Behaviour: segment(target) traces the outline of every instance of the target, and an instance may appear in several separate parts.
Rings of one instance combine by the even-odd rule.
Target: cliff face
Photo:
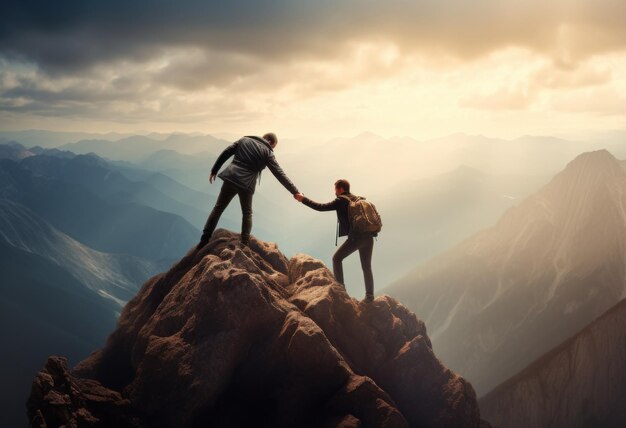
[[[125,307],[116,328],[103,349],[95,352],[69,372],[62,358],[51,357],[43,371],[37,375],[27,407],[33,426],[72,424],[92,426],[198,427],[202,426],[335,427],[481,427],[475,395],[471,385],[442,365],[434,354],[423,323],[394,299],[384,296],[367,305],[350,298],[321,262],[301,254],[288,261],[273,245],[253,239],[249,248],[239,246],[236,235],[220,230],[201,252],[191,251],[168,271],[150,279]]]
[[[471,381],[480,395],[486,393],[568,338],[575,334],[622,299],[625,295],[626,259],[626,174],[618,160],[605,150],[580,154],[538,192],[507,211],[496,225],[480,232],[420,266],[405,278],[386,290],[422,317],[427,325],[438,356],[448,365]]]
[[[544,356],[481,399],[481,409],[489,420],[503,427],[517,428],[528,427],[597,427],[616,428],[626,426],[626,299],[622,301],[576,335]]]

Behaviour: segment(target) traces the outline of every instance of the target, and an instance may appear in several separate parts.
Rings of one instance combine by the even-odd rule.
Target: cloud
[[[154,81],[162,84],[169,85],[184,91],[196,91],[211,86],[225,86],[230,85],[245,76],[260,74],[267,70],[268,66],[247,55],[220,51],[209,51],[194,48],[185,50],[182,49],[167,58],[167,64],[154,74]]]
[[[626,116],[626,97],[619,92],[612,88],[600,88],[595,90],[588,90],[581,93],[568,93],[554,99],[552,103],[554,110],[562,112],[587,114],[591,113],[603,116]]]
[[[611,69],[605,66],[594,66],[593,64],[585,63],[574,66],[565,68],[559,66],[547,65],[536,71],[530,78],[532,85],[544,88],[555,89],[570,89],[602,85],[608,83],[612,80],[613,76]]]
[[[519,110],[530,109],[539,104],[545,99],[559,97],[561,93],[578,91],[587,88],[610,86],[614,79],[614,71],[609,64],[616,61],[622,61],[623,57],[613,58],[591,59],[580,63],[564,65],[556,60],[543,58],[518,51],[517,55],[495,55],[488,61],[480,64],[485,69],[493,68],[492,81],[481,82],[486,87],[476,89],[461,98],[458,104],[462,107],[483,110]]]
[[[573,61],[606,51],[626,48],[626,3],[620,0],[525,1],[478,0],[470,2],[460,2],[456,0],[416,1],[395,0],[384,2],[370,0],[318,1],[293,0],[223,1],[120,0],[106,2],[64,1],[9,1],[0,8],[0,52],[9,58],[33,62],[49,73],[76,72],[115,60],[144,61],[158,55],[165,48],[197,47],[213,54],[220,51],[261,63],[307,58],[324,59],[335,58],[347,43],[381,39],[399,46],[405,55],[414,51],[439,52],[463,58],[476,57],[506,46],[520,46],[550,55],[564,62]],[[243,67],[241,74],[254,72],[253,68]]]
[[[476,0],[468,3],[455,0],[392,0],[385,2],[370,0],[266,0],[248,1],[186,0],[147,0],[95,2],[83,1],[7,0],[0,5],[0,111],[141,122],[149,119],[177,122],[235,120],[272,116],[287,105],[304,103],[308,97],[319,97],[403,76],[413,69],[442,67],[442,75],[456,68],[465,70],[499,52],[515,48],[528,53],[527,58],[543,58],[539,65],[514,78],[503,78],[497,82],[475,83],[469,90],[460,85],[451,104],[481,110],[523,110],[533,107],[542,94],[611,84],[618,74],[608,66],[593,65],[595,59],[610,52],[626,50],[626,3],[622,0],[557,0],[550,2],[535,0]],[[437,105],[440,94],[431,94],[431,103]],[[363,105],[362,99],[343,103]],[[421,81],[415,84],[427,86],[433,82]]]
[[[528,88],[519,86],[511,88],[501,88],[493,92],[485,94],[477,94],[461,99],[460,106],[483,110],[519,110],[529,108],[534,99],[533,95]]]
[[[151,115],[157,115],[163,120],[181,121],[206,119],[217,112],[219,117],[244,117],[243,110],[247,108],[251,116],[266,113],[271,106],[268,102],[279,105],[346,88],[352,85],[391,76],[409,65],[391,44],[385,46],[361,44],[347,51],[340,63],[329,61],[312,60],[279,64],[259,64],[246,55],[219,51],[210,53],[197,48],[178,49],[166,51],[159,57],[143,63],[117,63],[107,64],[78,76],[61,77],[48,74],[36,67],[13,64],[4,60],[0,77],[0,110],[16,112],[30,112],[43,115],[54,115],[55,109],[63,116],[94,117],[120,116],[125,121],[144,120]],[[241,99],[239,105],[228,100]]]

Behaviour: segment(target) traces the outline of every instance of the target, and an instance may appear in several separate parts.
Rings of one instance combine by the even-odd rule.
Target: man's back
[[[257,137],[247,136],[241,138],[238,142],[234,156],[233,162],[238,162],[249,168],[254,172],[258,172],[265,168],[268,158],[273,155],[273,151],[268,143]]]
[[[267,141],[262,138],[253,136],[245,136],[240,139],[225,149],[216,161],[212,169],[212,174],[215,175],[222,165],[229,157],[234,156],[233,162],[220,173],[219,177],[226,181],[228,181],[245,190],[254,193],[258,174],[267,166],[273,174],[285,188],[293,194],[298,193],[297,189],[278,164],[275,158],[272,147]]]

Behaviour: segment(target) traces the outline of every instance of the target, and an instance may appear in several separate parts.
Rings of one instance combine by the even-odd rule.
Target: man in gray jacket
[[[248,245],[252,224],[252,202],[257,180],[262,170],[267,166],[280,183],[293,195],[299,193],[297,188],[286,175],[276,160],[273,151],[278,141],[275,133],[267,133],[262,138],[254,136],[245,136],[232,144],[223,151],[217,159],[211,171],[209,180],[212,184],[216,176],[224,181],[215,205],[205,224],[201,238],[197,248],[202,248],[208,242],[216,227],[220,217],[235,195],[239,196],[242,213],[241,243]],[[233,161],[218,175],[219,168],[233,155]]]

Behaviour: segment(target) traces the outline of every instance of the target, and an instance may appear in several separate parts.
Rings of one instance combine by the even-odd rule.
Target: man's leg
[[[238,192],[242,213],[241,243],[248,244],[252,226],[252,212],[253,192],[240,191]]]
[[[363,272],[366,292],[366,300],[373,300],[374,286],[373,274],[371,264],[373,249],[374,240],[373,237],[362,238],[361,246],[360,244],[359,248],[359,252],[361,264]]]
[[[213,233],[222,214],[237,192],[237,188],[232,184],[226,181],[224,181],[215,205],[204,226],[202,235],[199,246],[200,247],[207,243]]]
[[[338,282],[345,286],[344,281],[342,261],[348,256],[354,252],[358,249],[354,240],[348,238],[337,250],[333,256],[332,260],[333,264],[333,272],[335,277]]]

